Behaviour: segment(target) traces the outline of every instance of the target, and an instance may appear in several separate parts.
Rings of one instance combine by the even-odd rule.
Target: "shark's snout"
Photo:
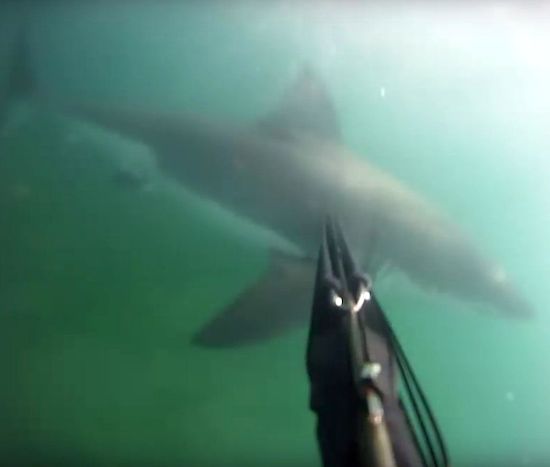
[[[536,313],[532,304],[518,289],[514,283],[503,270],[499,268],[491,277],[491,286],[486,289],[492,291],[492,301],[504,314],[510,318],[519,319],[530,319],[535,317]]]
[[[536,315],[535,309],[531,303],[515,289],[511,288],[501,292],[500,297],[501,307],[505,312],[508,317],[518,319],[533,319]]]

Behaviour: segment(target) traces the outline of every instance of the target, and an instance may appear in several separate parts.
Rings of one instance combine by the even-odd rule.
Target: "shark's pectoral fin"
[[[325,85],[316,73],[308,66],[304,66],[292,86],[286,91],[277,109],[258,121],[258,127],[272,136],[284,139],[288,139],[305,133],[313,135],[318,138],[339,141],[341,133],[335,107],[327,89]]]
[[[250,286],[222,311],[203,327],[193,338],[194,344],[206,347],[233,347],[261,341],[277,336],[292,328],[306,323],[310,315],[314,274],[314,261],[278,254],[272,254],[268,269],[257,282]]]

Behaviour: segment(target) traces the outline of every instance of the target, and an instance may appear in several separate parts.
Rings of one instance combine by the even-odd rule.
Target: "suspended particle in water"
[[[380,87],[379,94],[380,92],[380,96],[383,100],[386,96],[386,88],[384,87]]]

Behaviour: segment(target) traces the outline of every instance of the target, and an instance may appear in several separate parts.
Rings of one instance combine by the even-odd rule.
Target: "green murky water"
[[[27,20],[33,65],[40,88],[52,95],[186,111],[248,123],[272,109],[302,63],[310,63],[320,72],[333,94],[346,141],[352,147],[438,204],[508,269],[538,310],[537,319],[526,324],[498,319],[477,306],[422,291],[393,272],[380,281],[379,294],[417,370],[443,428],[455,465],[550,465],[548,395],[550,391],[548,284],[550,270],[549,209],[550,34],[544,29],[550,13],[544,5],[430,6],[382,4],[359,11],[339,10],[321,2],[316,8],[254,3],[134,3],[78,5],[45,3],[31,7]],[[152,171],[152,154],[140,144],[25,102],[13,107],[0,140],[0,458],[2,465],[185,465],[195,466],[318,465],[313,418],[307,408],[308,389],[304,366],[305,328],[264,344],[228,351],[200,349],[189,345],[191,334],[264,271],[271,237],[157,175],[149,191],[122,190],[111,182],[114,169],[121,165]],[[19,20],[14,6],[0,6],[2,86],[12,37]]]

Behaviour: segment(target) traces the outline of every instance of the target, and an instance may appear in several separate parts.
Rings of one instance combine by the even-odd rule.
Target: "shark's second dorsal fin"
[[[340,140],[340,129],[334,105],[325,85],[316,73],[308,66],[304,66],[290,88],[286,91],[278,108],[260,120],[257,127],[279,138],[292,138],[300,134],[308,133],[322,139]]]

